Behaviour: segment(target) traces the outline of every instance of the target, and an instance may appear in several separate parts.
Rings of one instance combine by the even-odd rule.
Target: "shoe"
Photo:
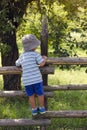
[[[39,113],[42,114],[46,113],[45,108],[46,107],[39,107]]]
[[[32,110],[32,115],[34,116],[38,114],[37,108],[33,109]]]

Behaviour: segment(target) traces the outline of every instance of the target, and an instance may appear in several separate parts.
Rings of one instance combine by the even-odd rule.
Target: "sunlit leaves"
[[[11,51],[11,47],[10,46],[6,44],[0,43],[0,52],[1,52],[6,55],[7,55],[9,54],[7,53]]]
[[[33,2],[28,6],[26,15],[24,16],[24,20],[22,24],[19,29],[20,31],[20,36],[27,33],[33,33],[37,35],[38,36],[40,36],[41,28],[41,23],[44,16],[46,15],[48,19],[49,38],[48,36],[48,38],[49,46],[53,47],[54,51],[54,53],[58,56],[77,56],[77,49],[79,48],[86,49],[86,37],[87,31],[86,33],[87,27],[87,10],[85,9],[86,5],[86,0],[69,0],[50,0],[40,0]]]

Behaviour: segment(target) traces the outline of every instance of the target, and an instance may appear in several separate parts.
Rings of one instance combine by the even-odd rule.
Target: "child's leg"
[[[44,95],[38,96],[40,95],[37,95],[39,104],[40,107],[44,107]]]
[[[31,106],[32,115],[34,116],[38,114],[37,108],[36,105],[35,95],[33,95],[29,97],[29,102]]]
[[[44,96],[43,83],[41,82],[36,84],[35,85],[35,92],[37,96],[39,104],[40,107],[44,107]]]
[[[29,102],[31,106],[32,109],[35,109],[36,108],[36,104],[35,95],[31,95],[33,96],[29,96]]]
[[[38,114],[37,110],[35,97],[34,93],[35,93],[32,85],[27,85],[29,86],[25,86],[25,90],[26,92],[29,97],[29,103],[31,107],[31,111],[33,116]]]
[[[39,113],[41,114],[43,114],[47,111],[45,111],[44,102],[44,95],[40,96],[38,96],[39,106]]]

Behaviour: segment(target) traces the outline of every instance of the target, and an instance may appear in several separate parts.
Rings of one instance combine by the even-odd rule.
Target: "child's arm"
[[[43,62],[40,63],[39,66],[42,67],[45,65],[47,57],[46,56],[42,56],[43,60],[44,58]]]

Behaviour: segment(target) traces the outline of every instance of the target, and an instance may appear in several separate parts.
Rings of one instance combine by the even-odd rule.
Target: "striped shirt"
[[[25,52],[21,54],[19,58],[18,58],[16,62],[16,66],[21,66],[22,68],[22,81],[24,85],[25,86],[37,83],[42,82],[42,76],[40,72],[39,67],[38,65],[44,61],[42,60],[44,60],[40,54],[34,51],[27,51],[29,52]]]

